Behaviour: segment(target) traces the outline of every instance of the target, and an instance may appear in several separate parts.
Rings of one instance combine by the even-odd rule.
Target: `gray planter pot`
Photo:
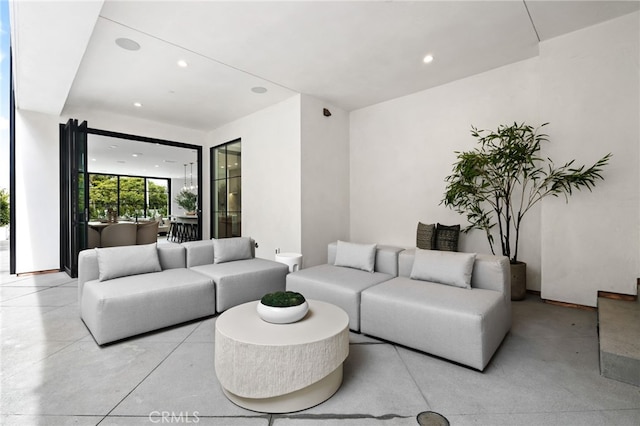
[[[515,263],[511,263],[511,300],[517,301],[525,299],[526,293],[526,263],[522,262]]]

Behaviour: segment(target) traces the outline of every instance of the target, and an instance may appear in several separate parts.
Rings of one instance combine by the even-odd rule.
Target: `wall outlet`
[[[278,248],[276,248],[275,251],[276,254],[279,254],[280,253],[280,249]]]

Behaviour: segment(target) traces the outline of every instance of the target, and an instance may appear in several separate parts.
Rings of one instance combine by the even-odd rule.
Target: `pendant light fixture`
[[[191,162],[190,165],[191,165],[190,178],[190,188],[191,190],[195,189],[194,185],[193,184],[193,162]]]
[[[186,171],[187,165],[185,162],[184,167],[184,184],[182,189],[185,190],[187,189],[187,182]]]

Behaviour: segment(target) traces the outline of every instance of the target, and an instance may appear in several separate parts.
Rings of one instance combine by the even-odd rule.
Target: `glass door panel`
[[[234,141],[211,149],[211,174],[212,178],[211,187],[212,212],[211,221],[211,232],[213,238],[224,238],[241,236],[241,206],[242,202],[241,193],[241,141]]]
[[[87,159],[87,125],[86,121],[79,125],[77,120],[70,119],[61,129],[60,139],[61,203],[61,267],[72,277],[77,277],[78,253],[87,247],[87,230],[89,217]]]

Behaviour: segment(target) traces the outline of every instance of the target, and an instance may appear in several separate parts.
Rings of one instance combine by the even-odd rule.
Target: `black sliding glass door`
[[[89,215],[88,206],[88,199],[89,195],[88,186],[87,157],[87,121],[78,124],[78,120],[70,119],[67,123],[61,126],[60,148],[61,194],[61,233],[60,238],[61,268],[72,277],[77,277],[78,269],[78,253],[87,247],[87,232]]]

